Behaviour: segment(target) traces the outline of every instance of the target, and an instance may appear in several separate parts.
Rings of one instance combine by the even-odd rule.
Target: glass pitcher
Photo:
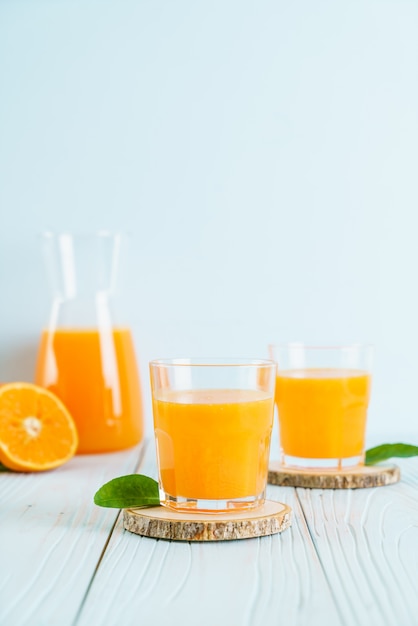
[[[141,440],[143,435],[143,416],[140,383],[132,335],[129,326],[114,324],[113,300],[121,236],[106,231],[90,235],[55,234],[47,233],[43,236],[45,256],[53,292],[53,298],[49,324],[41,334],[36,367],[35,382],[56,394],[66,405],[73,417],[79,433],[79,444],[78,453],[94,453],[118,450],[133,446]]]

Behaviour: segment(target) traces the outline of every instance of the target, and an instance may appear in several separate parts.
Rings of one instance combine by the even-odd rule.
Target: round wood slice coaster
[[[273,485],[299,487],[321,489],[351,489],[377,487],[394,484],[400,480],[400,470],[398,466],[393,464],[381,464],[374,466],[363,466],[358,468],[346,469],[336,472],[328,470],[316,470],[296,469],[287,468],[278,462],[272,462],[269,467],[268,482]]]
[[[184,541],[219,541],[253,538],[280,533],[291,526],[291,507],[281,503],[267,500],[262,506],[253,510],[246,510],[238,512],[205,514],[197,512],[188,513],[175,511],[163,506],[149,508],[125,509],[123,513],[124,528],[129,531],[143,536],[161,539]]]

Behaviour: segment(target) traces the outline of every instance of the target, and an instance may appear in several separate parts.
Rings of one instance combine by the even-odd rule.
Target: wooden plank
[[[161,541],[134,535],[124,530],[119,519],[88,594],[77,626],[96,624],[112,626],[117,623],[165,624],[187,626],[238,626],[277,625],[283,617],[288,625],[322,625],[328,623],[338,626],[340,621],[302,514],[294,489],[275,487],[268,487],[268,498],[289,504],[294,510],[293,526],[282,534],[255,539],[217,543],[196,543]],[[152,445],[141,471],[155,477],[154,449]]]
[[[72,623],[94,572],[119,511],[97,508],[93,502],[93,495],[100,486],[115,476],[133,472],[138,464],[141,448],[137,447],[128,451],[119,453],[76,457],[62,467],[50,472],[35,474],[0,473],[0,553],[1,557],[0,590],[0,624],[59,624],[63,626]]]
[[[418,615],[418,458],[396,462],[401,466],[402,480],[398,484],[380,488],[344,492],[298,489],[298,495],[314,542],[344,624],[360,626],[417,626]]]

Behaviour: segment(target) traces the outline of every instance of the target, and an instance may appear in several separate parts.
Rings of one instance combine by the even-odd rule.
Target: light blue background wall
[[[154,356],[197,355],[265,355],[270,340],[373,341],[377,348],[375,378],[369,430],[395,439],[402,434],[418,435],[417,403],[418,355],[418,248],[417,243],[418,167],[418,3],[411,0],[274,0],[150,1],[0,1],[0,379],[31,378],[38,333],[47,316],[48,299],[37,234],[44,229],[86,231],[100,228],[121,229],[131,233],[131,262],[121,281],[131,292],[123,305],[135,332],[140,366],[147,383],[147,361]]]

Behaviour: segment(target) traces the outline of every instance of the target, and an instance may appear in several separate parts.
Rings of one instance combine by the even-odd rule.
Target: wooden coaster
[[[400,470],[398,466],[393,464],[381,464],[373,466],[364,466],[357,468],[347,469],[337,472],[321,470],[292,469],[282,465],[278,462],[272,462],[269,467],[268,482],[273,485],[323,489],[351,489],[377,487],[393,484],[400,480]]]
[[[183,541],[219,541],[252,538],[280,533],[291,526],[291,507],[281,503],[267,500],[262,506],[253,510],[246,510],[239,512],[206,514],[197,512],[192,513],[177,512],[163,506],[149,508],[125,509],[123,513],[124,528],[133,533],[153,538]]]

